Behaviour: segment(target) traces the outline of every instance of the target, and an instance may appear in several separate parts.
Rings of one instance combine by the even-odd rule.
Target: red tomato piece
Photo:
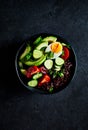
[[[68,48],[64,46],[63,48],[64,54],[60,57],[63,58],[65,60],[67,60],[69,57],[70,53]]]
[[[42,84],[49,82],[50,82],[50,75],[49,77],[46,73],[46,75],[44,75],[42,79],[40,81],[38,85],[38,86],[42,86]]]
[[[26,76],[28,77],[26,78],[31,78],[32,75],[37,73],[41,71],[40,70],[37,66],[32,66],[28,68]]]

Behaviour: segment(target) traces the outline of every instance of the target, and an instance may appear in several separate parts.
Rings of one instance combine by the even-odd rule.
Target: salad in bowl
[[[40,92],[49,93],[53,93],[57,92],[61,90],[67,86],[71,80],[74,74],[76,65],[75,56],[74,52],[70,44],[68,44],[65,40],[60,37],[55,35],[45,34],[41,34],[32,37],[21,46],[17,53],[15,62],[16,70],[18,76],[21,82],[24,86],[30,90],[35,90]]]

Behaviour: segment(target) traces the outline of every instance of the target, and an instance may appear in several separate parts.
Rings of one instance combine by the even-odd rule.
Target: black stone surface
[[[14,0],[16,1],[10,0],[6,1],[2,0],[0,3],[0,130],[88,130],[88,4],[87,0],[57,0],[53,1],[49,0],[45,1],[35,0],[24,0],[26,1],[20,0]],[[58,93],[52,95],[48,95],[36,93],[33,93],[24,88],[19,81],[15,71],[15,67],[14,62],[16,53],[19,47],[23,41],[33,35],[38,33],[52,33],[57,34],[69,41],[75,51],[77,60],[77,67],[74,79],[71,82],[68,87]]]

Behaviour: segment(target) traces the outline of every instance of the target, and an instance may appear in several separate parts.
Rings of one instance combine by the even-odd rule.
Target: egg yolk
[[[62,47],[61,43],[57,42],[55,42],[51,44],[51,51],[55,53],[61,52],[62,51]]]

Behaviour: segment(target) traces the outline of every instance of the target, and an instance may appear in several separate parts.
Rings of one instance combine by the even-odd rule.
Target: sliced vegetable
[[[33,79],[40,79],[38,78],[42,77],[43,74],[42,73],[38,73],[34,75],[33,74]]]
[[[57,39],[57,37],[51,36],[47,36],[49,37],[45,37],[42,41],[53,42],[55,42]]]
[[[21,61],[31,50],[31,48],[29,44],[28,44],[25,49],[23,53],[21,54],[20,59]]]
[[[55,63],[58,65],[63,65],[64,64],[64,60],[61,58],[59,57],[55,59]]]
[[[42,84],[50,82],[50,76],[46,74],[47,75],[44,75],[40,81],[39,80],[38,86],[42,86]]]
[[[18,63],[20,68],[23,68],[23,64],[20,60]]]
[[[56,65],[56,63],[54,67],[57,68],[61,68],[63,66],[59,65]]]
[[[37,60],[33,61],[29,60],[31,61],[24,62],[24,64],[30,66],[35,66],[33,65],[37,66],[41,65],[46,59],[46,55],[42,55],[42,57]]]
[[[39,50],[34,50],[33,53],[33,57],[36,59],[40,58],[41,56],[42,58],[43,52]]]
[[[28,86],[32,87],[36,87],[38,83],[38,81],[36,80],[32,80],[28,82]]]
[[[43,42],[36,47],[37,50],[41,50],[43,48],[48,46],[48,42],[46,41],[44,42]]]
[[[64,46],[63,48],[64,54],[60,57],[63,58],[65,60],[67,60],[69,57],[70,53],[68,48]]]
[[[56,71],[60,71],[61,69],[60,65],[58,68],[55,68]]]
[[[40,70],[37,66],[32,66],[30,67],[29,67],[26,74],[27,78],[31,78],[33,74],[35,74],[41,71]]]
[[[48,69],[51,69],[53,66],[53,60],[49,59],[44,62],[44,66]]]
[[[37,45],[42,41],[42,37],[40,35],[34,42],[33,44]]]
[[[26,69],[20,69],[21,73],[24,75],[26,75],[27,72]]]

